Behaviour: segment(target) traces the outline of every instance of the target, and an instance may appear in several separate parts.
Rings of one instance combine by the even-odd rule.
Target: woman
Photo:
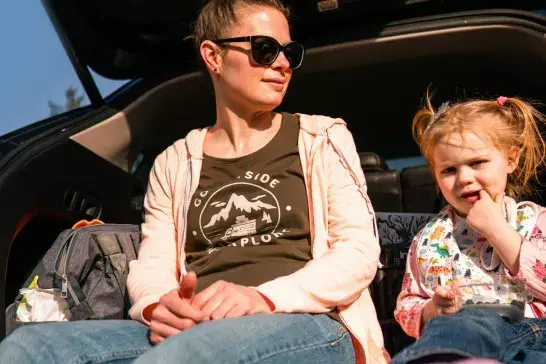
[[[138,358],[137,363],[196,362],[325,363],[386,362],[381,332],[367,287],[374,277],[378,263],[379,247],[373,213],[353,139],[342,120],[318,116],[280,114],[272,111],[282,103],[294,69],[301,65],[304,51],[300,44],[291,40],[285,7],[277,0],[212,0],[203,9],[196,24],[195,41],[215,89],[217,120],[212,127],[193,131],[162,153],[154,163],[145,203],[146,213],[139,259],[130,264],[128,287],[133,305],[129,314],[137,321],[78,322],[30,327],[14,332],[0,348],[0,362],[9,355],[9,362],[47,361],[66,362],[77,359],[99,362]],[[69,348],[58,354],[53,352],[54,345]],[[37,342],[20,348],[18,342]]]

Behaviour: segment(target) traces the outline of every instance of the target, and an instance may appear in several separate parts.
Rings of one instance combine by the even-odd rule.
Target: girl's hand
[[[424,306],[422,315],[423,323],[434,317],[442,315],[447,315],[452,314],[458,311],[458,307],[453,287],[443,286],[437,286],[434,291],[435,292],[431,299]]]
[[[506,220],[503,214],[503,209],[504,193],[497,195],[493,201],[487,192],[483,190],[480,193],[480,200],[476,201],[470,210],[467,216],[467,221],[468,225],[481,235],[485,237],[498,254],[506,267],[507,267],[511,274],[517,275],[519,268],[519,257],[522,241],[522,237]]]
[[[500,228],[504,228],[509,225],[506,220],[503,213],[504,205],[503,206],[504,197],[504,193],[501,193],[496,196],[494,201],[485,190],[480,190],[480,199],[474,203],[467,215],[466,219],[469,226],[474,230],[489,240]]]

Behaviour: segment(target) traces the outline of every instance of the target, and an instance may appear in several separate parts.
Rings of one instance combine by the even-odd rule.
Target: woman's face
[[[250,51],[251,45],[247,42],[234,42],[217,46],[221,51],[215,79],[215,90],[218,100],[233,107],[255,112],[271,111],[281,104],[292,76],[292,71],[289,67],[289,62],[282,51],[271,65],[259,65],[253,59]],[[276,9],[265,7],[259,8],[243,8],[238,10],[237,14],[238,22],[225,32],[224,38],[242,37],[260,35],[270,36],[283,45],[291,41],[288,22],[284,15]]]

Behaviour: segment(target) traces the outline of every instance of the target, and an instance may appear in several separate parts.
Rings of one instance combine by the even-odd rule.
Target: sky
[[[69,87],[76,87],[81,95],[85,95],[82,86],[54,29],[44,9],[41,0],[6,0],[0,2],[0,135],[4,134],[24,126],[46,118],[50,116],[48,100],[63,105],[65,101],[64,91]],[[105,96],[123,85],[126,81],[112,81],[93,74],[101,93]],[[90,103],[86,96],[85,103]]]

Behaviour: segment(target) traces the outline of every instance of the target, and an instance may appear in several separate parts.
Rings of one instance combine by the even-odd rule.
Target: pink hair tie
[[[505,106],[504,105],[508,99],[508,98],[504,96],[500,96],[496,99],[497,103],[501,106]]]

